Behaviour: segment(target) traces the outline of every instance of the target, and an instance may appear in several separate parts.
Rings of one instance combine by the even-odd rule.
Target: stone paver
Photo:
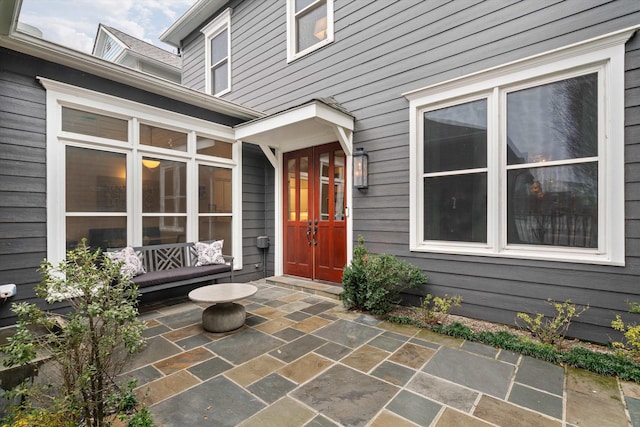
[[[514,384],[509,396],[508,400],[513,403],[526,407],[551,416],[555,418],[562,419],[562,412],[563,406],[562,397],[540,391],[518,384]]]
[[[317,377],[293,391],[290,395],[322,414],[347,426],[365,426],[377,413],[383,407],[397,394],[399,388],[350,368],[340,365],[335,365]]]
[[[588,371],[578,369],[568,368],[566,386],[567,412],[567,422],[582,427],[592,427],[622,426],[628,424],[624,411],[624,405],[620,395],[618,384],[615,378],[602,376]]]
[[[458,427],[515,426],[619,426],[640,425],[640,385],[569,368],[565,368],[515,353],[430,332],[411,326],[382,322],[376,317],[345,309],[335,299],[257,282],[258,292],[246,301],[247,319],[245,326],[231,333],[215,334],[203,332],[200,317],[203,308],[190,302],[167,307],[157,304],[141,315],[151,326],[147,348],[133,359],[120,379],[138,379],[137,396],[149,406],[157,424],[164,426],[278,426],[333,427],[339,426]],[[305,282],[296,279],[296,287],[301,288]]]
[[[529,357],[523,357],[516,375],[516,382],[560,396],[562,397],[564,380],[564,371],[563,367]]]
[[[387,405],[387,409],[421,426],[429,426],[441,409],[441,405],[416,394],[403,390]]]
[[[463,413],[453,410],[449,408],[446,408],[443,413],[438,420],[434,427],[462,427],[460,426],[469,427],[490,427],[491,425],[486,422]]]
[[[266,408],[246,421],[240,424],[239,427],[263,427],[268,426],[291,427],[298,427],[303,425],[314,417],[315,413],[307,407],[292,399],[286,397]]]
[[[407,384],[406,388],[428,398],[468,413],[472,410],[479,393],[469,389],[425,373],[419,373]]]
[[[435,354],[423,370],[428,373],[488,394],[500,398],[505,398],[514,372],[514,366],[463,351],[444,347]]]
[[[496,398],[484,395],[486,396],[482,396],[473,414],[477,417],[501,426],[536,427],[562,427],[561,421],[546,417],[539,413],[525,409]]]

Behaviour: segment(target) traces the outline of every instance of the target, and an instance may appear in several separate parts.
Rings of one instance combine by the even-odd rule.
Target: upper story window
[[[231,21],[231,9],[227,9],[201,30],[205,37],[206,83],[206,92],[213,95],[218,96],[225,94],[231,90],[231,41],[230,37]]]
[[[288,44],[287,51],[288,61],[292,61],[313,51],[333,41],[334,37],[333,6],[333,0],[287,0],[287,34]]]
[[[410,101],[412,134],[411,139],[410,228],[411,250],[418,251],[620,265],[624,264],[624,90],[624,41],[622,36],[616,35],[460,78],[407,94]]]

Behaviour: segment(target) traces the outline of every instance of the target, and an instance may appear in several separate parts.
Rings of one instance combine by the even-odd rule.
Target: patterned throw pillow
[[[213,264],[224,264],[225,262],[223,255],[222,257],[223,240],[219,240],[211,243],[196,242],[195,247],[197,254],[198,259],[196,265],[197,266],[201,266]]]
[[[124,276],[134,277],[138,275],[146,273],[146,272],[138,255],[132,247],[127,247],[118,251],[110,252],[106,252],[106,255],[110,257],[112,260],[117,262],[122,261],[123,263],[121,267],[121,274]]]

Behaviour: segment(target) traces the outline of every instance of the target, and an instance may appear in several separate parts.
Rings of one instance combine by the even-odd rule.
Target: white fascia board
[[[312,101],[310,103],[243,124],[238,125],[235,127],[237,139],[251,142],[251,137],[276,131],[279,129],[289,126],[302,125],[306,121],[312,120],[320,122],[331,127],[338,126],[349,131],[353,131],[354,127],[354,118],[347,114],[339,111],[319,101]],[[276,141],[273,141],[273,146],[277,146]]]
[[[176,83],[121,65],[41,39],[23,33],[15,32],[9,36],[0,36],[0,46],[55,63],[85,72],[172,99],[211,111],[247,120],[263,117],[263,113],[186,87]]]
[[[227,2],[225,0],[199,0],[190,8],[175,22],[166,30],[160,35],[159,39],[168,44],[179,48],[181,45],[181,41],[208,19]]]

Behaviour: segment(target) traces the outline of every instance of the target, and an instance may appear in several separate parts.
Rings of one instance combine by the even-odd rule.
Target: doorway
[[[342,279],[342,272],[346,262],[346,217],[345,212],[346,156],[338,142],[286,153],[283,157],[284,161],[283,229],[284,273],[309,279],[340,283]]]

